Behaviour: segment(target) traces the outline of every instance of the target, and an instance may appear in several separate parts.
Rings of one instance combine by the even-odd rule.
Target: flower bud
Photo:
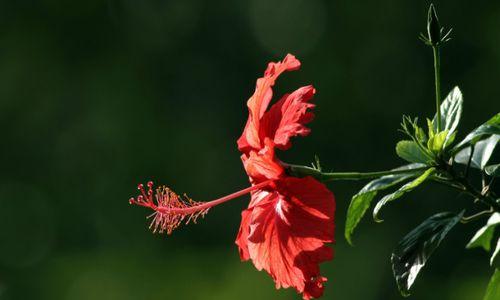
[[[427,26],[428,40],[432,45],[436,45],[441,42],[441,29],[437,15],[433,4],[431,4],[429,8],[428,15]]]

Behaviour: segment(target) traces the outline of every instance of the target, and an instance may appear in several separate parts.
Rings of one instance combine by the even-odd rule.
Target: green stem
[[[435,87],[436,106],[437,126],[437,133],[441,132],[441,113],[440,108],[441,102],[440,81],[440,50],[438,45],[432,47],[433,51],[434,63]]]
[[[442,178],[438,176],[433,176],[432,179],[433,180],[437,183],[450,187],[457,190],[461,192],[464,192],[469,194],[463,186],[459,184],[444,178]]]
[[[420,170],[424,170],[429,167],[424,167],[411,169],[393,170],[373,172],[322,172],[317,169],[305,166],[286,164],[289,173],[294,176],[301,177],[307,176],[311,176],[323,182],[338,180],[353,180],[372,179],[377,178],[388,175],[404,174],[409,173],[413,173]]]

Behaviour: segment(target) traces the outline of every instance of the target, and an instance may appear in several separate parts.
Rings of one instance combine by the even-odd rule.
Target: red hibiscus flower
[[[334,242],[334,222],[335,202],[333,194],[321,183],[312,177],[297,178],[288,175],[285,166],[275,155],[275,149],[286,150],[291,147],[290,138],[296,136],[306,136],[310,131],[305,125],[313,119],[314,115],[308,110],[315,106],[310,102],[315,92],[312,86],[301,87],[292,93],[285,95],[268,109],[273,94],[272,88],[276,80],[282,72],[297,70],[301,63],[289,53],[282,62],[269,63],[263,77],[258,79],[255,92],[248,101],[249,117],[242,135],[237,142],[245,170],[250,178],[251,187],[219,199],[208,202],[196,202],[186,197],[181,197],[164,187],[158,189],[153,194],[152,183],[148,183],[148,192],[140,184],[141,196],[130,199],[130,203],[147,207],[154,210],[151,228],[155,231],[170,233],[183,222],[195,221],[200,216],[204,216],[211,207],[235,198],[247,193],[251,193],[251,200],[247,209],[242,212],[242,220],[236,241],[242,260],[251,260],[258,270],[265,270],[274,280],[277,288],[293,287],[306,299],[321,297],[326,278],[320,275],[319,264],[333,258],[333,250],[324,244]]]

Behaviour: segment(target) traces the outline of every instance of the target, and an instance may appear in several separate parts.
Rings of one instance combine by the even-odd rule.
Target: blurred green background
[[[338,171],[386,169],[404,163],[394,154],[394,144],[401,136],[397,131],[402,113],[423,117],[434,115],[432,53],[416,37],[425,27],[428,1],[379,1],[269,0],[233,1],[162,0],[0,1],[0,6],[0,122],[1,134],[0,177],[0,299],[300,299],[293,290],[276,291],[269,276],[240,261],[234,241],[248,196],[213,209],[198,225],[180,228],[172,236],[154,235],[147,230],[146,210],[128,206],[128,198],[136,194],[136,184],[152,179],[199,200],[208,200],[248,186],[235,143],[247,119],[246,99],[253,93],[256,78],[260,76],[268,61],[282,59],[287,52],[297,55],[304,65],[300,72],[289,73],[278,81],[276,96],[311,82],[317,89],[316,120],[311,124],[312,134],[304,139],[296,139],[292,150],[278,155],[286,161],[307,164],[318,154],[325,168]],[[404,234],[435,212],[469,207],[471,201],[441,187],[428,186],[389,206],[384,213],[386,222],[376,226],[369,217],[360,224],[353,248],[347,246],[342,234],[347,204],[364,182],[336,182],[329,185],[337,197],[337,230],[336,259],[321,266],[329,280],[324,299],[400,299],[390,270],[390,252]],[[442,24],[454,28],[453,40],[443,49],[443,94],[459,83],[466,101],[460,136],[497,112],[500,96],[500,2],[491,0],[463,1],[436,1]],[[481,299],[491,273],[487,254],[479,250],[464,251],[464,245],[481,223],[457,227],[432,258],[416,284],[411,299]]]

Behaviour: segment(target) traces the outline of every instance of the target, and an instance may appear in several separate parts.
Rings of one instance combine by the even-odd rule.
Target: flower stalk
[[[440,109],[441,101],[441,94],[440,71],[440,46],[451,39],[450,36],[452,30],[451,29],[445,32],[443,27],[441,27],[435,8],[433,4],[431,4],[428,11],[427,26],[427,35],[421,34],[420,39],[427,45],[431,47],[433,51],[434,65],[435,92],[436,104],[436,111],[437,119],[436,121],[437,133],[441,132],[442,126],[441,113]]]
[[[428,167],[415,168],[411,169],[403,169],[382,171],[370,172],[323,172],[319,169],[306,166],[298,165],[286,164],[288,173],[293,176],[300,177],[311,176],[323,182],[326,182],[340,180],[354,180],[373,179],[378,178],[383,176],[392,175],[412,173],[422,170],[426,170]]]
[[[436,118],[437,132],[441,132],[442,127],[441,126],[441,114],[440,110],[441,102],[441,94],[440,71],[440,50],[439,45],[433,45],[432,48],[433,52],[434,64],[434,70],[435,88],[436,108],[436,112],[437,120]]]

